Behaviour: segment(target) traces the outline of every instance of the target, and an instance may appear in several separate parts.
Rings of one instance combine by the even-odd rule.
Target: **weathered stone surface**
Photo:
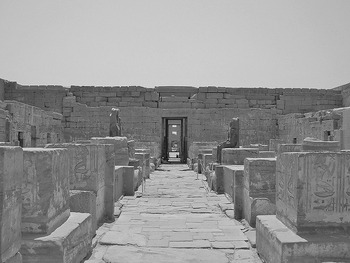
[[[103,144],[112,144],[114,145],[114,149],[115,165],[125,166],[128,165],[129,159],[128,147],[127,142],[127,138],[125,137],[92,137],[91,140],[92,143]]]
[[[21,189],[23,177],[23,152],[21,147],[9,146],[2,146],[0,149],[0,221],[0,262],[22,262],[20,261],[16,261],[12,258],[18,258],[17,254],[21,245],[21,222],[22,202]]]
[[[258,158],[274,158],[276,157],[276,153],[273,151],[259,151]]]
[[[149,178],[150,174],[150,154],[148,153],[136,152],[134,157],[140,161],[140,165],[142,172],[143,178]]]
[[[284,144],[287,143],[283,140],[277,139],[270,139],[269,142],[269,151],[272,151],[277,152],[278,145],[280,144]]]
[[[324,233],[327,232],[344,232],[344,228],[350,227],[350,215],[348,205],[350,202],[350,198],[348,194],[350,187],[349,176],[350,178],[350,152],[333,153],[327,152],[295,152],[293,153],[283,153],[277,158],[276,177],[276,192],[277,218],[296,232],[320,231]]]
[[[114,187],[115,189],[115,194],[114,198],[116,202],[122,195],[129,196],[133,196],[135,192],[134,190],[135,188],[135,181],[134,183],[135,178],[134,167],[132,166],[115,166],[115,174],[116,178]]]
[[[5,261],[2,262],[7,263],[20,263],[24,262],[22,260],[22,256],[18,251],[14,256]]]
[[[92,218],[92,233],[96,232],[97,227],[96,206],[96,193],[92,191],[72,190],[70,190],[70,211],[72,212],[87,213],[91,214]]]
[[[128,149],[129,159],[134,158],[135,158],[135,140],[129,140],[128,142],[127,140],[127,145]]]
[[[218,183],[218,188],[222,187],[227,195],[230,196],[234,204],[234,219],[242,219],[243,213],[243,187],[244,165],[222,165],[223,169],[223,178],[217,179]],[[221,176],[219,173],[219,177]]]
[[[22,196],[23,200],[22,207],[22,233],[40,233],[49,234],[69,218],[69,160],[68,150],[62,149],[28,148],[23,148],[23,166],[24,174],[22,190]]]
[[[302,145],[300,144],[278,144],[277,149],[277,154],[275,155],[278,155],[285,152],[301,152],[302,150]]]
[[[119,199],[123,194],[123,182],[124,166],[115,166],[115,173],[114,190],[114,200],[115,202],[119,200]]]
[[[272,215],[276,213],[276,158],[246,158],[244,162],[244,179],[243,202],[243,213],[244,217],[250,225],[254,227],[257,214],[258,215]]]
[[[193,247],[185,249],[179,249],[149,248],[139,248],[124,246],[110,246],[107,251],[103,258],[104,262],[128,262],[130,259],[130,255],[133,255],[133,262],[138,263],[170,262],[178,263],[189,262],[197,263],[201,262],[202,263],[208,262],[227,263],[227,258],[225,253],[218,251],[198,249],[193,249]]]
[[[291,230],[273,215],[257,216],[256,231],[256,246],[259,254],[266,262],[273,263],[287,262],[296,263],[325,262],[349,262],[350,258],[350,243],[347,233],[329,234],[325,233],[313,234],[306,234],[298,235]]]
[[[212,142],[194,142],[190,145],[188,153],[189,154],[189,158],[194,159],[196,159],[198,156],[200,148],[201,149],[213,149],[215,146],[215,150],[218,144],[218,142],[214,141]]]
[[[214,160],[212,154],[203,154],[202,160],[202,164],[203,168],[204,171],[208,169],[206,168],[209,168],[210,162],[211,164]]]
[[[105,174],[105,179],[104,177],[105,184],[105,188],[104,207],[105,217],[109,220],[114,220],[114,190],[115,176],[114,172],[115,168],[114,147],[113,145],[109,144],[104,144],[105,154],[104,158],[105,160],[105,168],[104,166]],[[103,167],[103,162],[102,165]]]
[[[338,152],[341,150],[341,146],[339,141],[324,141],[313,138],[307,137],[309,138],[305,138],[302,143],[302,151],[307,152],[318,152],[325,151]]]
[[[244,187],[249,191],[249,195],[254,198],[255,197],[265,197],[270,199],[274,204],[275,200],[275,195],[276,189],[275,185],[276,179],[276,158],[246,158],[244,162]]]
[[[114,157],[110,155],[110,149],[108,150],[105,144],[85,144],[63,143],[61,144],[51,144],[46,146],[49,148],[63,148],[68,149],[70,164],[69,168],[70,186],[71,190],[93,191],[96,195],[96,219],[98,223],[103,221],[106,215],[112,215],[114,210],[113,200],[113,194],[111,195],[112,190],[110,184],[114,181],[113,170],[114,166],[112,160],[109,160]],[[106,186],[106,178],[110,185]],[[109,204],[107,211],[106,204]],[[108,188],[108,193],[106,196],[106,191]]]
[[[91,249],[91,242],[93,233],[92,226],[92,219],[90,214],[84,213],[76,213],[72,212],[68,220],[49,235],[37,235],[27,234],[23,236],[22,246],[20,251],[23,257],[23,262],[33,263],[42,262],[54,262],[71,263],[80,262],[87,256]]]
[[[225,165],[243,165],[244,163],[244,159],[247,158],[254,158],[258,157],[259,152],[259,148],[224,148],[226,149],[222,149],[222,164]]]
[[[258,148],[260,152],[261,151],[269,151],[269,145],[257,144],[250,144],[249,147],[246,148]]]

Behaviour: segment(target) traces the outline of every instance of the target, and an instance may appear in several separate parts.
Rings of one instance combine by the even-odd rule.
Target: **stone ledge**
[[[350,260],[350,241],[348,235],[344,234],[330,235],[322,234],[306,235],[297,235],[273,215],[268,215],[264,216],[257,216],[256,227],[256,245],[258,252],[263,259],[270,263],[290,262],[291,263],[304,263],[315,262],[334,261],[341,262]]]
[[[72,212],[68,220],[49,235],[41,235],[27,234],[23,235],[22,247],[20,251],[23,257],[23,261],[28,263],[41,262],[55,262],[70,263],[81,262],[91,250],[92,230],[92,219],[90,214],[86,213],[76,213]]]

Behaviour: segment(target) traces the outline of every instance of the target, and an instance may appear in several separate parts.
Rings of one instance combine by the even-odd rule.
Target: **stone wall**
[[[55,112],[48,112],[32,106],[14,101],[5,101],[6,116],[4,120],[3,114],[0,109],[0,126],[7,126],[6,122],[8,119],[8,130],[5,129],[5,137],[8,137],[9,142],[21,145],[20,140],[23,139],[23,146],[27,147],[31,146],[34,147],[43,146],[48,143],[59,142],[63,140],[63,127],[61,123],[62,119],[62,115]],[[8,141],[4,137],[2,141]]]
[[[340,131],[343,125],[343,113],[344,109],[336,109],[332,110],[313,112],[305,114],[290,114],[282,116],[278,116],[278,137],[282,140],[287,143],[293,143],[293,139],[296,139],[296,143],[301,143],[304,138],[308,137],[312,137],[323,140],[341,140],[341,135]]]
[[[280,114],[315,111],[325,109],[329,109],[342,106],[343,97],[340,90],[324,90],[300,88],[290,89],[248,88],[206,87],[187,87],[189,93],[186,93],[182,87],[157,87],[154,89],[149,89],[137,86],[109,87],[100,87],[72,86],[70,90],[76,98],[77,102],[93,107],[102,106],[129,107],[146,107],[167,109],[182,108],[202,109],[221,108],[237,108],[241,109],[256,108],[269,109],[276,108]]]
[[[252,143],[268,143],[269,139],[274,138],[277,129],[276,122],[276,110],[272,109],[236,109],[232,108],[212,109],[192,109],[188,108],[172,109],[164,109],[144,107],[123,107],[120,112],[120,116],[122,124],[122,135],[139,142],[146,143],[156,143],[160,148],[162,135],[162,118],[181,117],[187,118],[188,128],[187,126],[188,133],[187,140],[188,146],[195,141],[223,141],[227,139],[228,126],[232,117],[240,117],[240,137],[242,145],[248,145]],[[112,106],[91,107],[77,102],[75,96],[65,97],[63,113],[65,128],[65,137],[66,141],[70,141],[84,139],[88,139],[95,136],[100,137],[108,136],[109,130],[109,116]]]
[[[62,113],[63,103],[63,97],[67,96],[68,90],[62,86],[52,85],[43,85],[37,86],[21,85],[14,82],[5,81],[1,80],[4,82],[4,99],[18,101],[30,105],[35,106],[44,110],[57,112]]]

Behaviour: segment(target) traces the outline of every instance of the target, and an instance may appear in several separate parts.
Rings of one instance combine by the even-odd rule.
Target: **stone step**
[[[66,222],[64,223],[49,235],[39,235],[29,234],[23,235],[22,245],[20,252],[23,257],[23,262],[33,263],[42,262],[48,263],[52,262],[73,263],[81,262],[88,254],[91,250],[92,230],[92,218],[90,214],[86,213],[76,213],[72,212]]]

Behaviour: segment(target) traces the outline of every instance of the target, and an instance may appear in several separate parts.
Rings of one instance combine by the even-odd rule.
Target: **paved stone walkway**
[[[147,180],[145,191],[141,197],[125,197],[120,201],[122,205],[120,217],[110,225],[102,227],[99,231],[100,237],[91,257],[85,263],[100,263],[133,262],[137,263],[178,262],[227,262],[256,263],[261,262],[256,253],[251,247],[243,231],[244,227],[237,221],[229,218],[220,208],[233,206],[224,195],[218,195],[212,192],[207,192],[205,184],[202,180],[196,180],[197,175],[185,165],[162,165],[160,169],[151,174],[151,179]]]

